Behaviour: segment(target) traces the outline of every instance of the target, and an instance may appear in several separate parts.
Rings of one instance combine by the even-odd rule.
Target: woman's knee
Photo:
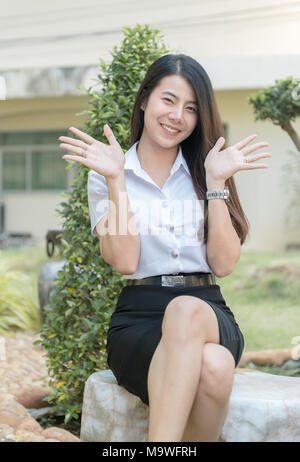
[[[228,349],[221,345],[212,343],[207,343],[203,346],[202,353],[201,372],[199,386],[199,391],[217,400],[227,400],[231,393],[233,384],[235,365],[235,361],[233,355]]]
[[[170,302],[166,308],[162,324],[162,332],[165,337],[172,341],[173,340],[178,344],[185,343],[193,339],[197,338],[203,342],[207,341],[208,327],[208,319],[206,309],[206,303],[203,301],[194,297],[184,295],[176,297]]]

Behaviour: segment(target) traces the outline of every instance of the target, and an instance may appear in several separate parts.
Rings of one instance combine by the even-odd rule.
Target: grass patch
[[[279,252],[262,252],[244,251],[233,272],[228,276],[217,280],[227,304],[233,312],[245,339],[245,351],[256,351],[266,349],[291,348],[292,337],[300,335],[300,252],[291,251]]]

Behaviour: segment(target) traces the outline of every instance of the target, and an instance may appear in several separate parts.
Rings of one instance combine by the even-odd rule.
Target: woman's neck
[[[143,140],[143,136],[139,142],[137,148],[137,154],[142,168],[152,171],[157,171],[161,170],[165,171],[171,169],[175,161],[179,151],[179,147],[175,146],[171,148],[163,148],[156,144],[152,144],[147,141]]]

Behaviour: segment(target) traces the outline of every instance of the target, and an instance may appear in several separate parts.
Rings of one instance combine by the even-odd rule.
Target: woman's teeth
[[[181,130],[175,130],[163,124],[161,124],[163,128],[172,133],[177,133]]]

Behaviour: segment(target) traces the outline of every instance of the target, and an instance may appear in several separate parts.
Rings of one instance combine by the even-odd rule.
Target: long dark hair
[[[184,54],[167,54],[154,61],[148,69],[145,77],[138,91],[130,120],[131,126],[131,146],[141,138],[144,126],[144,112],[141,108],[142,101],[146,103],[151,93],[164,77],[172,75],[180,75],[191,85],[195,93],[198,104],[198,118],[196,126],[191,135],[181,143],[182,152],[190,171],[193,183],[198,199],[204,200],[204,243],[207,243],[208,227],[208,206],[205,194],[207,190],[205,169],[204,164],[206,156],[220,136],[225,137],[224,129],[216,102],[211,82],[204,68],[194,59]],[[230,200],[227,204],[232,223],[240,239],[241,244],[243,244],[249,231],[249,223],[244,213],[239,200],[235,182],[233,176],[226,180],[225,184],[230,190]],[[222,148],[226,147],[226,142]]]

